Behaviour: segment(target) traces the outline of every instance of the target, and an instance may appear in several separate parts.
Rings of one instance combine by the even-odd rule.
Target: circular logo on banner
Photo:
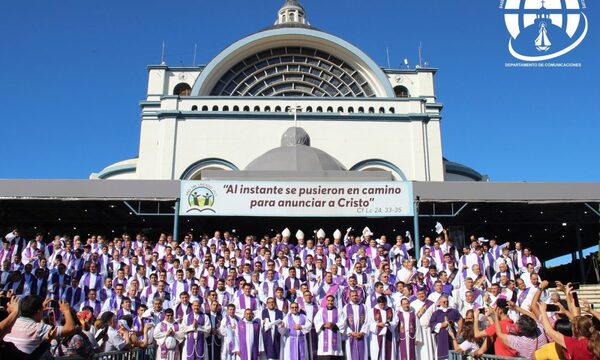
[[[579,0],[506,0],[504,7],[504,13],[505,23],[511,36],[508,46],[511,55],[522,61],[543,61],[557,58],[570,52],[579,46],[586,36],[588,31],[588,20],[582,9]]]
[[[215,211],[212,207],[214,206],[215,202],[215,194],[213,190],[210,186],[202,184],[203,185],[196,185],[190,188],[187,192],[187,199],[189,207],[188,212],[196,211],[200,212],[209,211],[215,213]]]

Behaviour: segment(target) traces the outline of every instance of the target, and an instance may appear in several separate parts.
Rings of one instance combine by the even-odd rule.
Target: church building
[[[172,67],[164,64],[149,66],[147,96],[141,103],[141,131],[138,157],[118,162],[89,177],[93,179],[155,179],[188,180],[204,179],[207,171],[226,171],[243,177],[250,173],[346,173],[350,175],[370,171],[385,172],[394,181],[484,181],[488,179],[471,168],[445,159],[442,152],[441,119],[442,105],[436,97],[434,82],[436,68],[418,67],[411,69],[389,69],[380,67],[365,53],[349,42],[312,26],[304,8],[297,0],[287,0],[279,10],[272,26],[243,38],[227,47],[206,65],[191,67]]]

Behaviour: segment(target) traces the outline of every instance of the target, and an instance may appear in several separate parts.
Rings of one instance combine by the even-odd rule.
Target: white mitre
[[[323,229],[319,229],[317,232],[317,238],[325,238],[326,234]]]
[[[291,231],[287,228],[285,228],[282,232],[282,237],[286,237],[289,238],[291,235]]]
[[[334,239],[339,240],[337,239],[341,239],[342,235],[342,234],[339,229],[336,229],[334,233],[333,234]]]
[[[369,228],[370,227],[365,227],[362,232],[363,236],[372,236],[373,234]]]
[[[298,230],[295,236],[296,236],[296,238],[300,240],[300,239],[304,239],[304,235],[305,236],[303,232],[301,231],[303,230]]]

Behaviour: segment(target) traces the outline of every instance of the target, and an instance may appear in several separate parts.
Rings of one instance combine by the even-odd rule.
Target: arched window
[[[343,107],[338,107],[337,112],[339,113],[343,113],[344,111]]]
[[[202,111],[208,111],[209,110],[208,106],[204,105],[202,108]]]
[[[395,109],[392,107],[389,108],[389,113],[394,114],[395,113]]]
[[[243,111],[245,112],[249,112],[250,110],[249,106],[244,106]]]
[[[254,108],[254,112],[260,112],[260,107],[259,106],[255,106]]]
[[[281,107],[280,106],[276,106],[275,108],[275,112],[281,112]]]
[[[354,113],[354,108],[353,107],[349,107],[348,109],[348,113]]]
[[[309,106],[306,108],[306,112],[313,112],[313,110],[311,106]]]
[[[179,96],[190,96],[191,94],[191,90],[192,90],[189,84],[185,83],[180,83],[176,85],[173,91],[173,94]]]
[[[369,113],[372,114],[375,112],[374,108],[373,107],[369,107]]]
[[[191,109],[191,111],[197,111],[198,110],[198,106],[197,105],[193,105]]]
[[[404,86],[399,85],[399,86],[394,87],[395,96],[401,98],[407,98],[410,96],[409,93],[408,89]]]
[[[229,107],[226,105],[225,105],[222,110],[222,111],[227,112],[225,111],[229,111]]]
[[[271,110],[270,106],[266,106],[264,109],[264,112],[270,112]]]
[[[219,111],[219,109],[217,105],[214,105],[212,109],[213,112],[215,112]]]
[[[333,113],[333,108],[332,107],[328,107],[327,110],[328,113]]]
[[[320,106],[319,105],[316,109],[316,112],[321,113],[323,112],[323,108]]]
[[[359,107],[358,109],[358,113],[364,113],[364,108],[363,107]]]
[[[385,112],[385,109],[382,107],[379,108],[379,113],[382,114],[386,113]]]
[[[239,106],[235,105],[233,108],[234,113],[235,112],[239,112]]]

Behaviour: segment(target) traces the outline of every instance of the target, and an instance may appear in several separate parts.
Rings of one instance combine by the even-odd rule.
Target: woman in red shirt
[[[590,318],[583,316],[576,316],[571,320],[573,335],[572,337],[562,335],[562,334],[552,328],[546,310],[546,303],[540,303],[539,306],[542,323],[546,334],[550,339],[554,341],[564,349],[564,354],[566,359],[575,360],[594,360],[595,358],[591,351],[588,348],[588,340],[592,334],[593,326],[592,321]]]

